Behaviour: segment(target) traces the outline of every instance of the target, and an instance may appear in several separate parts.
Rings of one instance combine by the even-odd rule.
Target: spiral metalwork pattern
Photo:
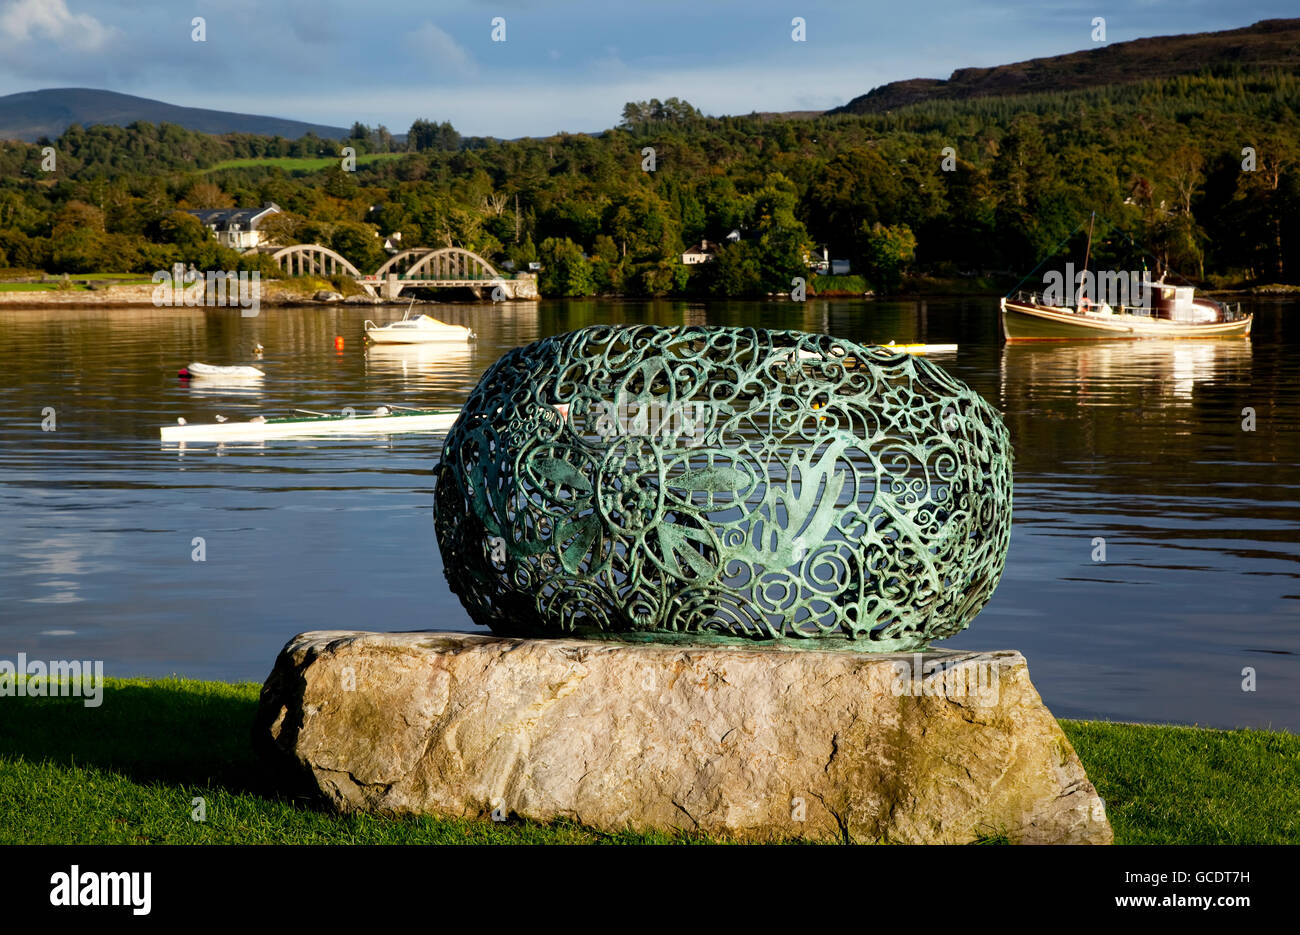
[[[966,627],[991,596],[1003,569],[1011,525],[1012,483],[1010,438],[997,412],[970,388],[922,358],[819,334],[729,327],[596,326],[542,340],[507,353],[483,375],[447,438],[436,473],[435,522],[447,580],[474,620],[501,635],[586,637],[710,643],[755,640],[870,651],[916,650]]]

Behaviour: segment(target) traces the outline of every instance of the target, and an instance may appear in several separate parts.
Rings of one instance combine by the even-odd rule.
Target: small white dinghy
[[[416,344],[442,342],[466,343],[475,336],[469,328],[445,323],[423,314],[411,319],[409,307],[406,315],[402,320],[380,326],[369,320],[364,323],[366,337],[376,344]]]
[[[226,366],[212,365],[200,362],[194,362],[180,370],[178,375],[183,378],[209,378],[242,380],[247,379],[259,379],[264,377],[265,373],[256,367],[248,366]]]

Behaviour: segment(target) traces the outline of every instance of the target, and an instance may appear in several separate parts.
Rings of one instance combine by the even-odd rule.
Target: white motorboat
[[[474,333],[467,327],[448,324],[423,314],[411,318],[409,308],[406,316],[402,320],[380,326],[369,320],[364,321],[366,337],[376,344],[417,344],[441,342],[456,343],[464,343],[473,339]]]

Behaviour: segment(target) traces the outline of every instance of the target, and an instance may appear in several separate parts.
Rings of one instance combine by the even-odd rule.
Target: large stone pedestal
[[[453,633],[335,632],[302,633],[285,647],[263,689],[254,740],[274,759],[290,766],[337,809],[461,816],[516,815],[546,821],[563,817],[601,830],[676,829],[747,840],[963,842],[999,835],[1024,843],[1109,843],[1113,837],[1101,802],[1068,741],[1032,686],[1024,658],[1018,652],[896,654],[520,639]]]

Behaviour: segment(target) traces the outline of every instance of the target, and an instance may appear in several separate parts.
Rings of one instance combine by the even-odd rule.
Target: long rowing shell
[[[216,424],[172,425],[160,427],[161,441],[214,442],[328,435],[387,434],[406,432],[445,432],[453,425],[461,411],[457,409],[439,410],[414,410],[386,415],[326,416],[311,418],[290,418],[240,422],[230,421]]]

